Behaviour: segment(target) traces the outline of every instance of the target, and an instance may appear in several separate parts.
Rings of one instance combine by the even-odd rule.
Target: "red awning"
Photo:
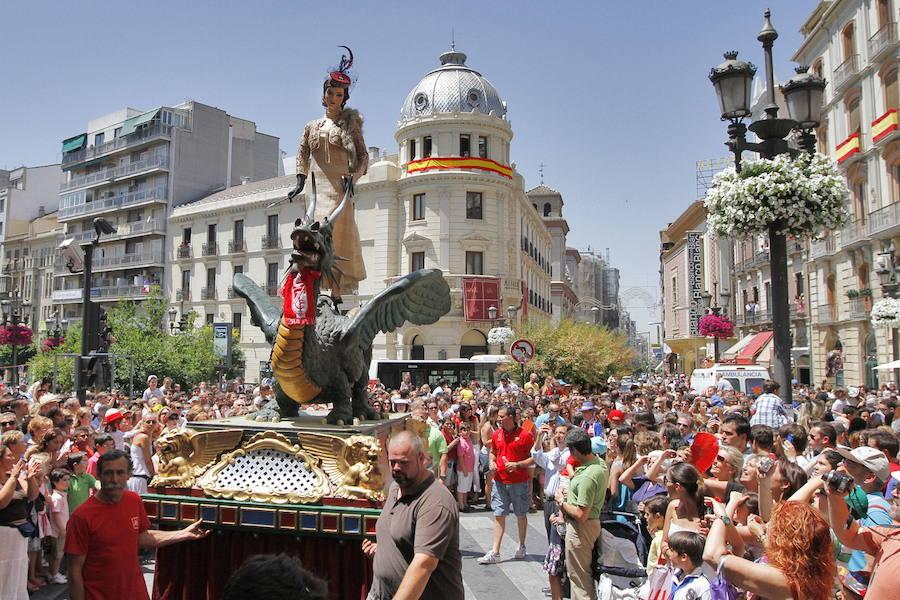
[[[755,364],[757,357],[771,340],[773,335],[772,331],[765,331],[757,334],[753,337],[749,343],[744,346],[735,358],[735,364]]]

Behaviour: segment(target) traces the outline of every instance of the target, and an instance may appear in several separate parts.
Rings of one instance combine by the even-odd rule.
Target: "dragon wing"
[[[241,272],[233,276],[233,287],[237,295],[247,300],[251,315],[251,322],[262,330],[268,343],[273,344],[276,336],[279,322],[283,311],[283,307],[271,299],[266,291]]]
[[[195,472],[202,473],[224,452],[234,449],[240,442],[244,432],[239,429],[229,429],[196,433],[191,437],[190,442],[192,449],[190,462],[195,468]]]
[[[407,322],[419,325],[433,324],[442,316],[449,312],[451,306],[449,286],[438,268],[413,272],[400,279],[377,295],[358,311],[353,318],[347,322],[344,338],[364,350],[370,348],[375,337],[380,332],[391,332]]]
[[[347,467],[345,455],[346,445],[341,439],[333,436],[321,434],[300,434],[301,447],[320,460],[321,467],[332,482],[340,482]]]

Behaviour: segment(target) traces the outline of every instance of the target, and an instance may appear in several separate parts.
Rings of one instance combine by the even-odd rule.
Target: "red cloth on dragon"
[[[321,276],[321,272],[310,269],[304,269],[298,274],[286,277],[282,290],[283,304],[283,323],[290,327],[295,327],[316,324],[316,308],[315,283]]]

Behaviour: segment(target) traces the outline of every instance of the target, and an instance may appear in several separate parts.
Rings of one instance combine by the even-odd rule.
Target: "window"
[[[118,127],[114,129],[114,139],[116,139],[120,137],[122,129],[122,127]]]
[[[855,40],[854,35],[855,31],[854,24],[851,22],[844,30],[842,33],[842,44],[844,53],[843,57],[845,61],[855,54]]]
[[[0,213],[4,212],[5,208],[5,202],[6,198],[4,197],[2,198],[0,198]]]
[[[206,286],[209,293],[212,294],[216,286],[216,267],[211,267],[207,269],[206,280]]]
[[[216,241],[216,231],[217,229],[216,224],[209,224],[207,231],[207,244],[214,244]]]
[[[823,77],[823,62],[820,57],[814,64],[812,69],[815,74],[819,77]]]
[[[423,139],[423,157],[430,157],[432,154],[432,136],[425,136]]]
[[[677,308],[679,299],[678,294],[678,276],[677,271],[674,271],[671,281],[672,291],[672,306]]]
[[[893,164],[890,173],[891,177],[892,197],[892,202],[900,202],[900,160],[899,160]]]
[[[278,214],[273,214],[267,216],[267,235],[271,241],[277,238],[278,230]]]
[[[235,274],[239,274],[244,272],[244,268],[243,265],[234,265],[233,268],[233,273]]]
[[[467,192],[466,197],[466,219],[483,219],[483,196],[481,192]]]
[[[409,139],[409,161],[417,160],[417,144],[415,139]]]
[[[856,182],[852,186],[852,194],[856,219],[859,223],[864,223],[867,214],[866,199],[866,180],[861,180]]]
[[[205,321],[207,325],[213,325],[215,317],[214,313],[207,313],[206,316]]]
[[[461,134],[459,140],[459,157],[469,157],[471,154],[471,139],[469,134]]]
[[[103,144],[104,142],[105,134],[103,133],[99,133],[94,136],[94,144],[95,146],[99,146]]]
[[[139,245],[135,240],[126,240],[125,245],[125,255],[132,255],[138,253]]]
[[[235,220],[233,226],[233,237],[235,248],[238,249],[243,247],[244,239],[244,220]]]
[[[483,136],[479,136],[478,141],[478,156],[485,159],[488,158],[488,142],[487,137]]]
[[[879,30],[889,25],[891,19],[890,0],[878,0],[877,5],[878,22]]]
[[[885,113],[887,110],[900,108],[900,89],[898,89],[898,69],[895,69],[884,75],[882,79],[882,83],[884,91],[885,107]]]
[[[191,243],[191,237],[192,229],[189,227],[183,229],[182,242],[183,245],[187,245]]]
[[[484,275],[483,262],[483,252],[466,251],[465,255],[466,259],[466,274],[473,275]]]
[[[804,280],[803,275],[800,271],[795,274],[795,279],[796,295],[799,296],[804,294]]]
[[[411,214],[412,213],[411,220],[415,221],[417,220],[425,220],[425,193],[413,194]]]
[[[3,229],[4,223],[2,222],[0,222],[0,236],[4,235],[3,234]]]
[[[240,333],[242,324],[242,313],[237,312],[232,314],[232,325],[233,329],[237,331],[239,337]]]
[[[848,137],[860,131],[861,120],[860,107],[860,97],[856,96],[847,104],[848,126]]]
[[[181,275],[181,280],[182,300],[190,300],[190,290],[191,270],[182,270]]]
[[[543,205],[543,217],[547,217],[551,216],[552,208],[551,204],[548,202]]]
[[[272,296],[272,292],[277,289],[279,270],[279,263],[267,263],[267,288],[269,292]]]
[[[425,252],[414,252],[410,254],[410,272],[414,272],[425,268]]]

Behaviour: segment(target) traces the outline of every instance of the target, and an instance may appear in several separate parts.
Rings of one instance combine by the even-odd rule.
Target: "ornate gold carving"
[[[327,474],[332,485],[332,496],[350,499],[366,499],[378,502],[384,501],[384,480],[378,463],[382,450],[380,442],[374,437],[365,435],[355,435],[345,438],[323,434],[301,433],[299,437],[302,445],[319,460],[321,466]]]
[[[151,486],[188,488],[193,487],[197,478],[201,476],[222,452],[234,449],[240,443],[243,433],[240,429],[217,430],[200,433],[192,429],[179,429],[168,432],[157,441],[159,460],[158,472],[151,482]]]
[[[294,503],[311,503],[319,501],[323,496],[329,495],[332,487],[330,479],[320,467],[320,461],[317,456],[308,454],[306,450],[295,444],[276,431],[267,431],[255,435],[244,446],[225,455],[200,479],[199,485],[207,495],[217,498],[224,498],[245,501],[269,502],[277,504]],[[219,477],[242,458],[248,457],[256,451],[273,450],[301,463],[301,468],[312,474],[315,480],[310,489],[303,494],[295,490],[278,489],[275,481],[264,483],[252,488],[248,480],[246,488],[223,487],[219,481]]]

